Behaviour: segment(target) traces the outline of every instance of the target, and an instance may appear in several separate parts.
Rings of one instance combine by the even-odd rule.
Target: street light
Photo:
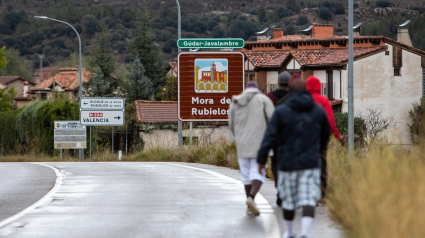
[[[180,5],[178,0],[176,0],[176,2],[178,10],[178,39],[182,38],[181,37],[181,14]],[[181,48],[178,48],[178,52],[181,52]]]
[[[349,44],[348,49],[348,143],[349,151],[350,155],[353,155],[354,149],[354,101],[353,97],[354,95],[353,88],[354,84],[353,79],[353,63],[354,59],[353,54],[353,45],[354,41],[353,34],[353,0],[349,0],[348,7],[349,7],[348,20],[348,31],[349,35],[348,40]]]
[[[78,99],[81,103],[82,93],[82,59],[81,44],[81,40],[79,35],[76,29],[70,24],[66,22],[51,18],[44,16],[34,16],[34,18],[50,20],[58,22],[65,24],[69,26],[73,29],[77,36],[79,41],[79,97]],[[79,156],[80,160],[83,160],[84,156],[83,149],[79,149]]]
[[[34,16],[34,18],[51,20],[65,24],[71,27],[75,32],[78,38],[79,42],[79,86],[80,84],[79,91],[79,98],[77,99],[81,100],[82,96],[82,59],[81,40],[79,35],[76,29],[70,24],[66,22],[51,18],[44,16]]]

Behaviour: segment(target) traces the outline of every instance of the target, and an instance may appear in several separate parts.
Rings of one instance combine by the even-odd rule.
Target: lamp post
[[[181,14],[180,5],[178,0],[176,0],[176,2],[178,10],[178,39],[182,38],[181,37]],[[182,123],[179,119],[178,121],[178,144],[180,147],[183,143]],[[180,53],[181,52],[181,48],[178,48],[178,52]]]
[[[78,100],[80,101],[82,97],[82,55],[81,50],[81,39],[76,29],[70,24],[66,22],[51,18],[44,16],[34,16],[35,18],[42,19],[50,20],[58,22],[65,24],[69,26],[73,29],[77,36],[79,41],[79,87],[79,96]]]
[[[49,20],[55,21],[58,22],[65,24],[69,26],[73,29],[77,36],[79,41],[79,94],[78,101],[81,101],[82,95],[82,56],[81,43],[81,39],[76,29],[70,24],[66,22],[51,18],[44,16],[34,16],[34,18]],[[83,149],[79,149],[79,159],[82,160],[84,159],[84,151]]]
[[[348,25],[348,31],[349,35],[348,40],[349,44],[348,49],[348,143],[349,151],[350,155],[353,155],[354,149],[354,117],[353,84],[353,60],[354,62],[353,53],[353,41],[354,43],[353,34],[353,0],[349,0],[348,6],[349,10],[348,17],[349,18]]]

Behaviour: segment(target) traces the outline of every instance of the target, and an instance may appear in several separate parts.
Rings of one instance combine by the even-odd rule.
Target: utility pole
[[[43,69],[42,71],[43,67],[43,61],[44,55],[38,55],[38,57],[40,60],[40,70],[39,81],[40,83],[43,82]]]
[[[348,142],[349,152],[351,156],[354,151],[354,109],[353,92],[353,60],[354,62],[353,53],[353,41],[354,43],[353,34],[353,0],[349,0],[349,4],[348,5],[349,9],[348,18],[349,18],[348,25],[349,41],[348,54]]]
[[[176,2],[178,10],[178,39],[182,38],[181,37],[181,14],[180,5],[178,0],[176,0]],[[183,143],[182,128],[182,123],[179,119],[178,122],[178,144],[180,147]],[[178,48],[178,52],[180,53],[181,52],[181,48]]]

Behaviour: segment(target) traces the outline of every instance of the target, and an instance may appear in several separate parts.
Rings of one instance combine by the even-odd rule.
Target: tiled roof
[[[47,88],[51,87],[53,85],[53,81],[55,81],[55,84],[59,85],[61,87],[66,91],[71,91],[79,87],[78,71],[77,68],[61,68],[59,73],[30,89],[33,91],[38,90],[44,90]],[[89,71],[83,69],[83,83],[85,83],[89,82],[90,78],[92,77],[93,73]]]
[[[263,52],[246,52],[245,55],[248,59],[254,66],[255,67],[279,67],[287,57],[289,55],[289,51],[267,51]]]
[[[301,66],[318,66],[333,65],[343,63],[348,60],[348,49],[322,49],[320,50],[307,50],[291,51],[291,54],[297,61]],[[381,51],[388,48],[384,46],[376,46],[376,47],[354,48],[354,58],[362,57],[368,54]]]
[[[331,38],[304,38],[296,36],[286,38],[284,35],[284,37],[268,40],[270,41],[246,41],[244,46],[256,44],[278,43],[291,43],[318,42],[324,42],[335,41],[339,41],[343,40],[348,41],[348,37],[346,36],[334,36]],[[386,37],[380,36],[360,36],[358,37],[354,37],[354,40],[359,41],[363,40],[376,39],[383,39]]]
[[[177,73],[178,71],[178,69],[177,62],[169,62],[169,65],[172,70],[173,68],[173,71]]]
[[[0,82],[4,84],[5,85],[6,85],[16,80],[28,81],[31,84],[35,85],[36,84],[19,76],[0,76]]]
[[[283,62],[287,59],[289,55],[295,58],[301,66],[323,66],[334,65],[343,63],[348,60],[348,50],[344,48],[339,49],[326,49],[308,50],[278,51],[251,51],[245,52],[245,55],[252,64],[256,67],[262,68],[273,67],[281,67]],[[354,48],[354,57],[356,58],[364,56],[375,52],[379,52],[388,48],[385,46],[378,46],[374,47]]]
[[[138,100],[136,102],[137,114],[139,121],[147,123],[166,122],[178,122],[178,106],[177,101],[152,101]]]
[[[48,73],[49,71],[49,73],[57,70],[59,68],[55,67],[43,67],[42,69],[44,75],[44,73]],[[38,76],[40,72],[39,68],[38,70],[37,68],[34,73],[34,75]]]

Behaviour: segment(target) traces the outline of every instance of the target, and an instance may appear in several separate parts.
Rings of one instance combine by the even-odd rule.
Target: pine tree
[[[130,46],[134,59],[139,59],[144,66],[146,71],[145,75],[152,80],[153,85],[154,89],[158,89],[159,87],[164,85],[165,81],[165,73],[163,61],[160,50],[154,43],[154,37],[151,31],[152,25],[152,19],[148,11],[139,12],[136,23],[136,32],[133,41]]]
[[[169,76],[167,80],[167,83],[165,87],[161,87],[161,91],[159,93],[158,91],[157,97],[162,101],[177,101],[177,97],[178,87],[177,77],[173,76]]]
[[[146,100],[150,98],[153,94],[154,88],[152,80],[145,75],[145,69],[143,65],[139,59],[136,59],[132,64],[131,62],[130,68],[128,73],[128,77],[130,84],[127,101],[132,102],[136,100],[142,99]]]
[[[91,79],[90,82],[88,89],[86,90],[86,94],[91,97],[101,97],[114,96],[107,93],[108,85],[105,83],[104,76],[100,68],[101,67],[97,67],[94,75]]]
[[[107,87],[106,88],[105,95],[99,95],[102,96],[113,96],[117,93],[119,86],[119,80],[113,76],[113,73],[117,67],[117,63],[116,59],[112,54],[111,35],[106,25],[102,24],[101,26],[101,32],[96,35],[96,44],[91,53],[92,57],[90,61],[90,65],[93,69],[98,67],[103,75],[103,79],[104,83]]]

